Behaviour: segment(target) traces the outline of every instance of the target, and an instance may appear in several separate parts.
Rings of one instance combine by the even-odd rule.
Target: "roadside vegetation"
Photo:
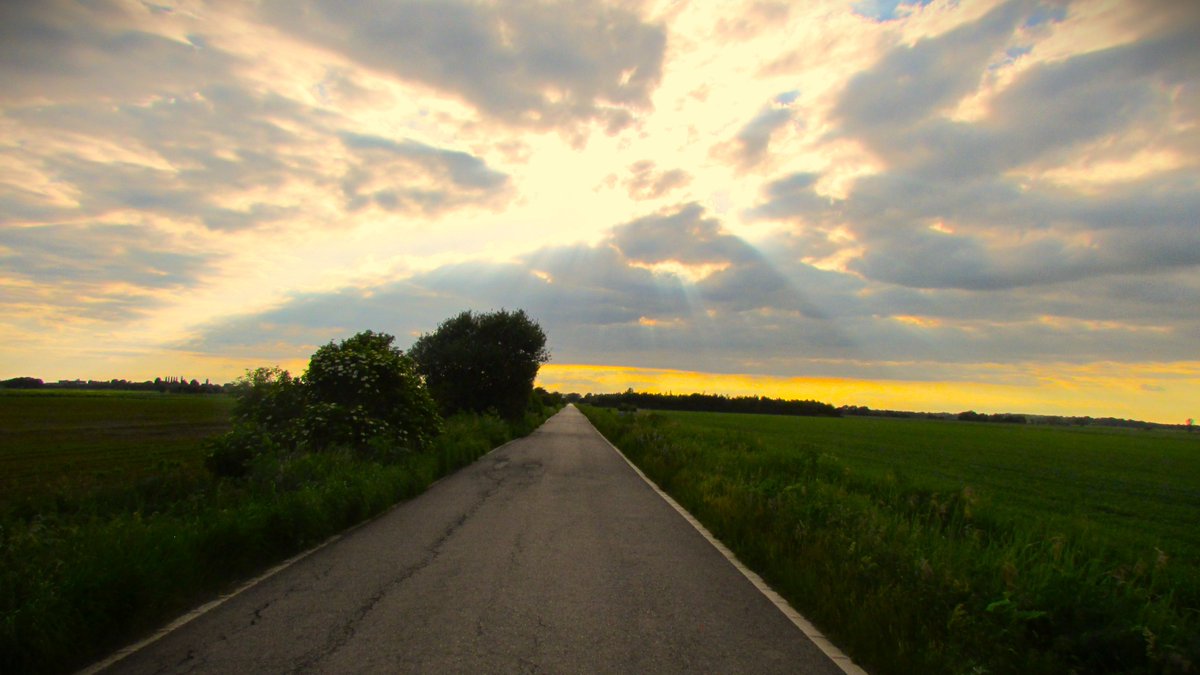
[[[1056,428],[936,421],[686,413],[620,413],[586,406],[581,409],[610,440],[858,662],[875,675],[915,673],[1195,673],[1200,667],[1200,509],[1200,441],[1186,433]]]
[[[431,395],[411,358],[393,346],[393,337],[368,331],[318,349],[302,377],[277,368],[258,368],[238,381],[234,395],[183,396],[159,393],[0,391],[0,461],[6,488],[0,495],[0,673],[65,672],[84,664],[262,569],[381,512],[512,438],[528,434],[563,404],[560,396],[533,389],[533,377],[546,356],[540,347],[528,382],[507,392],[523,398],[475,411],[437,412],[451,407]]]

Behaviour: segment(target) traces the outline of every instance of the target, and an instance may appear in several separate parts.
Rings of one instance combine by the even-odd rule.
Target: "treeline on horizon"
[[[954,420],[966,422],[984,422],[1010,424],[1031,424],[1055,426],[1098,426],[1137,429],[1182,429],[1191,430],[1192,424],[1168,424],[1132,419],[1109,417],[1075,416],[998,413],[989,414],[968,410],[960,413],[932,412],[920,412],[874,409],[864,406],[840,406],[839,411],[846,416],[858,416]]]
[[[642,409],[699,412],[719,412],[823,417],[882,417],[912,419],[955,420],[965,422],[984,422],[1006,424],[1034,424],[1056,426],[1100,426],[1148,430],[1160,429],[1193,430],[1191,424],[1167,424],[1130,419],[1107,417],[1042,415],[1004,413],[987,414],[969,410],[959,413],[903,411],[844,405],[839,407],[813,400],[798,400],[751,396],[729,396],[703,393],[681,394],[659,394],[630,391],[626,392],[582,395],[568,394],[567,400],[597,407],[631,411]]]
[[[189,380],[183,377],[172,377],[165,378],[157,377],[153,380],[137,381],[122,379],[100,380],[60,380],[56,382],[47,382],[35,377],[17,377],[0,381],[0,389],[94,390],[141,391],[154,391],[166,393],[185,393],[210,394],[231,392],[236,383],[214,384],[207,381],[202,383],[195,379]]]
[[[685,395],[645,393],[628,390],[622,393],[602,394],[589,394],[580,399],[582,403],[593,406],[628,410],[640,408],[681,411],[742,413],[805,416],[840,417],[842,412],[830,404],[812,400],[791,400],[753,396],[728,397],[723,395],[695,393]]]

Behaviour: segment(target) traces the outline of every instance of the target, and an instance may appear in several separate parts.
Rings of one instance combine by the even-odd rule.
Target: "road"
[[[789,673],[837,674],[842,672],[700,534],[648,486],[573,407],[566,408],[531,436],[499,449],[386,514],[236,596],[105,670],[111,673],[452,673],[456,672]]]

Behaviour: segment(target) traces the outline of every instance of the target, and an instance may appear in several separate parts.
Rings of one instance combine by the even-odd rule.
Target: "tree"
[[[42,379],[31,377],[16,377],[0,382],[0,387],[15,389],[35,389],[43,387],[44,383]]]
[[[478,314],[466,311],[442,323],[435,332],[421,335],[409,351],[432,394],[446,415],[461,411],[485,412],[494,411],[508,418],[518,417],[526,409],[540,365],[550,359],[545,347],[546,337],[541,327],[521,310],[515,312],[501,311]]]

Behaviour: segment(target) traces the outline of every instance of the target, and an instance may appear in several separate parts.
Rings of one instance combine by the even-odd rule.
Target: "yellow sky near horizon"
[[[1190,397],[1200,384],[1200,362],[1188,364],[1173,364],[1167,368],[1147,364],[1134,378],[1125,377],[1126,367],[1072,367],[1054,374],[1043,372],[1041,381],[1029,384],[1000,384],[976,381],[873,380],[829,377],[801,377],[789,378],[760,375],[701,373],[659,369],[588,365],[545,364],[538,376],[538,385],[552,391],[586,393],[614,393],[630,389],[650,393],[705,393],[732,396],[748,396],[821,401],[837,406],[866,406],[874,409],[956,413],[968,410],[984,413],[1020,413],[1045,415],[1111,417],[1177,425],[1196,416],[1195,402]]]

